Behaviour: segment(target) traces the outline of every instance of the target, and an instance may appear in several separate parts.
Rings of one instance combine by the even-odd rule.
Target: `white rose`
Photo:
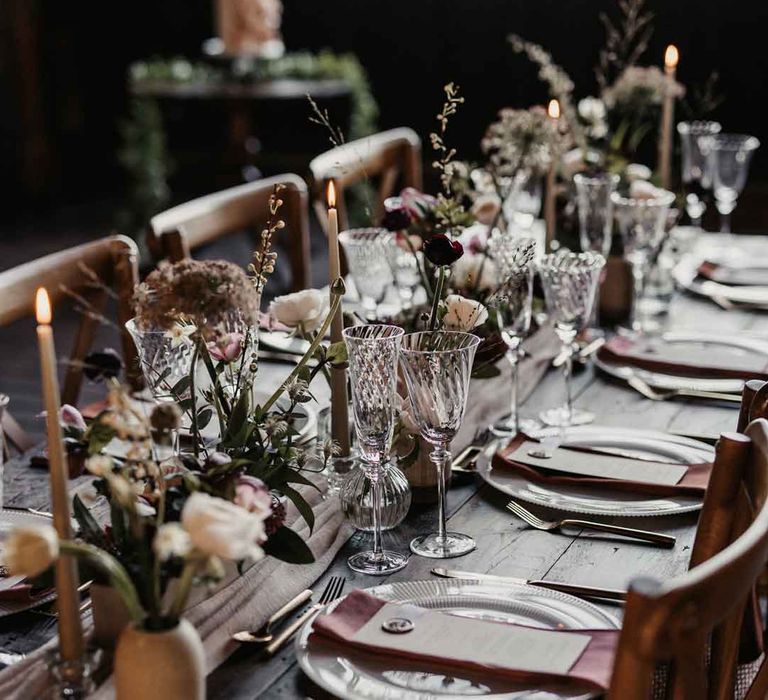
[[[630,184],[629,194],[631,198],[638,199],[657,199],[664,191],[656,187],[649,182],[641,180],[636,180]]]
[[[329,296],[316,289],[306,289],[301,291],[277,297],[270,304],[270,316],[279,322],[291,328],[296,328],[301,324],[306,332],[317,330],[322,324],[329,310]]]
[[[479,254],[473,254],[465,250],[465,254],[451,266],[450,285],[455,289],[477,289],[481,291],[493,290],[498,284],[498,270],[495,262],[485,255]]]
[[[478,196],[472,205],[471,212],[475,217],[479,223],[488,226],[492,225],[495,221],[501,209],[501,203],[497,195],[487,194]]]
[[[14,529],[4,544],[4,564],[11,574],[32,577],[39,575],[48,568],[57,558],[59,554],[59,546],[57,532],[52,526],[40,524]]]
[[[626,166],[625,173],[626,179],[631,183],[638,181],[648,181],[652,176],[652,170],[643,164],[636,163],[632,163]]]
[[[86,460],[85,466],[88,471],[95,476],[102,477],[111,472],[113,468],[113,462],[111,458],[105,455],[93,455]]]
[[[606,108],[604,102],[598,98],[589,96],[579,101],[577,109],[580,117],[588,122],[593,122],[605,119],[606,115]]]
[[[152,546],[155,553],[160,561],[165,561],[173,557],[184,557],[191,550],[191,540],[189,535],[179,523],[165,523],[159,527],[155,535]]]
[[[264,553],[259,544],[265,540],[264,514],[259,512],[251,513],[233,503],[196,491],[187,500],[182,511],[181,520],[182,525],[189,535],[192,545],[205,554],[231,560],[240,560],[249,558],[255,561],[263,557]]]
[[[449,330],[454,330],[467,332],[485,322],[488,317],[488,312],[484,305],[477,301],[460,296],[460,295],[453,294],[447,296],[443,303],[447,311],[443,319],[444,327]]]

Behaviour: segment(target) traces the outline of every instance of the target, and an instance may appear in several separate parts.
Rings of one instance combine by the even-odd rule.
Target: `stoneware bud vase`
[[[176,626],[164,631],[148,631],[132,624],[125,628],[118,639],[114,662],[114,677],[117,700],[176,700],[205,700],[205,654],[199,634],[192,624],[182,618]]]

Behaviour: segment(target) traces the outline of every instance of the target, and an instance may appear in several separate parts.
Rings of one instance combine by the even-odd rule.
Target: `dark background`
[[[147,57],[182,55],[199,58],[201,42],[214,33],[212,1],[206,0],[133,0],[127,3],[78,0],[3,0],[0,7],[0,181],[3,194],[0,223],[41,211],[53,213],[66,206],[122,198],[126,186],[115,155],[119,140],[117,126],[127,107],[125,73],[130,62]],[[614,0],[284,0],[283,34],[288,50],[331,48],[337,52],[354,51],[368,71],[381,110],[380,128],[410,124],[425,138],[442,101],[441,86],[451,79],[461,84],[468,103],[452,124],[452,141],[468,159],[475,155],[484,128],[501,106],[525,106],[546,101],[546,88],[536,79],[536,69],[510,49],[505,36],[513,32],[545,45],[576,82],[578,97],[596,92],[593,69],[605,37],[597,15],[602,11],[617,12]],[[661,64],[665,45],[674,41],[682,51],[678,77],[689,86],[703,83],[714,70],[720,73],[720,91],[728,98],[715,114],[726,130],[753,133],[766,144],[753,161],[751,184],[768,179],[768,120],[765,113],[766,41],[768,2],[753,0],[649,0],[648,7],[656,14],[655,33],[643,62]],[[206,122],[200,122],[198,138],[209,139]],[[317,151],[324,149],[324,134],[317,132]]]

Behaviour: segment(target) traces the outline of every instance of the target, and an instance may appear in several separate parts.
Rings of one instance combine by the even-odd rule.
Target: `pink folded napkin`
[[[676,375],[708,378],[757,379],[768,380],[768,363],[765,358],[756,353],[737,354],[723,346],[722,350],[715,345],[699,352],[692,351],[690,346],[681,344],[667,343],[651,337],[634,339],[620,336],[616,336],[606,343],[597,353],[598,358],[608,363],[628,365],[651,371]]]
[[[313,625],[313,635],[364,651],[454,668],[462,668],[529,683],[558,682],[603,692],[608,688],[619,634],[619,630],[547,630],[499,622],[472,620],[414,606],[388,603],[361,590],[354,590],[331,613],[318,616]],[[549,644],[555,657],[559,654],[554,650],[570,647],[569,658],[573,655],[574,644],[577,650],[576,657],[564,671],[549,671],[546,666],[552,661],[545,646],[538,658],[539,670],[515,668],[517,654],[513,651],[500,662],[487,662],[470,658],[476,650],[461,633],[463,629],[476,636],[478,624],[491,637],[531,639],[533,644]],[[403,634],[391,634],[381,630],[380,610],[388,617],[390,609],[393,614],[403,614],[414,620],[414,630]],[[463,657],[448,653],[441,653],[440,648],[456,636],[467,656]],[[419,628],[425,644],[417,645],[416,636],[404,644],[409,634],[416,635]],[[450,630],[449,635],[436,638],[438,624],[442,630]],[[403,647],[419,645],[419,651],[404,651]],[[522,655],[528,650],[518,646],[516,651]]]
[[[0,602],[28,603],[32,603],[48,594],[51,589],[36,589],[30,584],[21,583],[10,588],[0,591]]]
[[[700,276],[721,284],[737,286],[768,286],[768,266],[752,266],[748,264],[737,267],[733,267],[709,261],[703,261],[697,271]]]
[[[494,468],[514,470],[529,480],[554,486],[559,485],[594,486],[657,496],[689,495],[694,496],[703,496],[706,491],[712,467],[710,463],[686,465],[686,472],[677,484],[646,483],[632,480],[578,475],[562,472],[551,469],[542,469],[510,459],[509,455],[519,448],[524,441],[539,442],[533,438],[521,433],[514,437],[508,445],[494,456],[493,463]],[[578,447],[559,447],[558,453],[579,452],[591,453],[604,460],[607,450],[601,451]],[[638,473],[642,473],[644,460],[637,460]]]

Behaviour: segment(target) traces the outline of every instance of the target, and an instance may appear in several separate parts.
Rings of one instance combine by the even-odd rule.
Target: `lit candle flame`
[[[553,99],[549,102],[547,111],[548,115],[551,119],[559,119],[561,113],[559,101],[555,99]]]
[[[41,287],[37,289],[35,306],[37,322],[42,325],[47,325],[51,324],[52,316],[50,300],[46,289]]]
[[[675,69],[679,61],[679,51],[675,45],[669,44],[666,49],[664,59],[665,67],[668,69]]]
[[[335,186],[333,180],[329,180],[328,184],[327,193],[327,200],[329,208],[336,208],[336,193]]]

